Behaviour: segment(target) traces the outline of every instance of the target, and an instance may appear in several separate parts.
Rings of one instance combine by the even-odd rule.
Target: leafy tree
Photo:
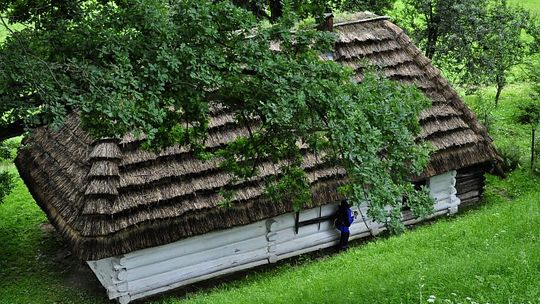
[[[396,0],[346,0],[348,1],[343,1],[339,9],[346,11],[352,12],[365,11],[369,11],[379,15],[384,15],[388,10],[392,9],[393,5],[395,4]]]
[[[267,19],[273,22],[275,22],[284,15],[284,12],[289,13],[293,13],[297,15],[301,18],[310,17],[314,17],[318,18],[322,17],[324,13],[333,11],[331,10],[340,6],[341,2],[340,0],[310,0],[306,1],[294,0],[285,1],[281,0],[231,0],[234,4],[247,10],[252,12],[258,19]]]
[[[290,32],[295,20],[286,14],[271,26],[260,26],[254,15],[226,1],[106,0],[23,1],[5,0],[0,9],[12,21],[33,23],[31,27],[13,33],[0,48],[0,108],[7,122],[28,125],[43,123],[59,126],[67,113],[78,111],[85,129],[96,138],[119,136],[131,132],[136,135],[144,134],[145,147],[156,149],[176,143],[189,147],[202,158],[222,157],[222,167],[233,173],[230,183],[256,175],[263,161],[272,161],[282,173],[266,180],[268,193],[271,197],[294,202],[296,208],[310,204],[307,175],[302,169],[302,155],[307,151],[323,153],[328,161],[346,169],[350,184],[343,189],[353,202],[369,200],[371,217],[399,229],[400,202],[396,199],[404,193],[410,198],[411,207],[420,217],[431,211],[431,202],[425,193],[415,191],[409,181],[410,176],[419,173],[427,162],[427,149],[414,141],[419,130],[418,113],[429,103],[418,90],[367,74],[362,84],[353,83],[351,70],[331,61],[322,61],[319,54],[331,52],[334,38],[331,33],[309,29]],[[218,104],[231,111],[250,134],[238,138],[216,151],[204,150],[212,108]],[[233,196],[232,186],[223,188],[224,198]],[[272,43],[279,43],[280,52],[270,49]],[[394,207],[390,213],[385,210],[386,204]]]
[[[268,19],[275,22],[283,15],[284,10],[290,10],[302,18],[309,17],[313,17],[318,18],[322,17],[324,13],[335,11],[346,11],[351,12],[366,11],[370,11],[377,14],[383,14],[393,6],[396,0],[307,0],[292,0],[288,1],[278,0],[231,0],[234,4],[252,12],[258,19]]]
[[[476,38],[467,50],[466,56],[464,56],[457,62],[465,67],[463,78],[463,82],[471,84],[495,84],[496,88],[495,105],[497,106],[503,89],[507,83],[507,76],[513,66],[522,63],[530,48],[530,43],[527,43],[522,37],[522,32],[528,32],[534,22],[529,15],[528,11],[518,7],[509,6],[505,0],[498,0],[493,4],[488,6],[485,15],[476,32]]]
[[[529,125],[531,129],[531,159],[531,172],[535,167],[535,162],[537,157],[535,154],[535,147],[536,131],[540,123],[540,102],[536,101],[519,105],[519,111],[517,115],[517,121],[522,124]]]
[[[483,18],[484,10],[489,0],[404,0],[404,7],[401,12],[401,25],[408,29],[409,33],[416,42],[424,51],[426,57],[436,61],[440,57],[451,51],[459,51],[464,46],[468,46],[474,38],[476,28]]]
[[[533,48],[536,38],[529,42],[522,39],[522,33],[527,32],[537,37],[538,27],[527,11],[519,7],[509,6],[505,0],[452,0],[448,1],[436,0],[406,0],[403,14],[405,18],[404,24],[410,30],[412,35],[424,50],[427,57],[433,60],[436,64],[452,74],[458,82],[469,87],[475,87],[494,84],[497,89],[495,104],[497,105],[502,91],[507,82],[507,75],[512,67],[522,62],[525,57]]]
[[[538,64],[534,64],[528,67],[528,77],[532,86],[533,91],[531,95],[531,101],[525,104],[519,105],[519,110],[517,114],[517,121],[522,124],[529,125],[531,129],[531,170],[534,170],[537,157],[535,152],[536,146],[535,144],[536,134],[535,135],[537,129],[540,125],[540,67]]]

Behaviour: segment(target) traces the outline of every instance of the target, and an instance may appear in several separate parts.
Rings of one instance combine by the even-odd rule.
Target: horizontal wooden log
[[[481,197],[476,196],[474,197],[473,197],[463,200],[461,204],[463,206],[469,206],[478,203],[481,199]]]
[[[416,218],[412,218],[403,222],[403,224],[407,226],[411,225],[416,224],[425,220],[425,219]],[[444,210],[437,211],[431,214],[430,216],[426,217],[426,219],[430,219],[435,217],[443,215],[448,214],[448,210],[446,209]]]
[[[276,258],[280,260],[296,256],[302,254],[322,249],[330,247],[337,245],[339,241],[338,239],[335,239],[328,242],[320,243],[315,245],[291,252],[278,255]],[[351,236],[350,234],[349,241],[350,241],[370,236],[372,234],[368,231],[366,231],[359,233],[353,233],[353,231],[351,231]]]
[[[300,238],[280,243],[276,243],[276,247],[275,254],[280,255],[298,251],[321,244],[331,242],[338,240],[339,236],[339,232],[337,231],[326,231]]]
[[[485,179],[483,178],[473,178],[475,179],[470,179],[458,180],[456,183],[456,188],[461,186],[466,185],[475,184],[484,185],[485,181]]]
[[[299,221],[304,221],[316,218],[320,216],[320,211],[321,211],[320,207],[315,207],[317,208],[313,208],[306,210],[300,211],[299,214]]]
[[[186,239],[181,241],[159,246],[136,251],[125,255],[120,260],[120,264],[127,269],[143,266],[179,256],[219,247],[232,243],[266,234],[266,228],[264,220],[256,223],[248,225],[210,233]]]
[[[327,215],[329,216],[324,216],[311,219],[299,222],[298,225],[300,227],[316,224],[327,221],[330,221],[336,218],[335,217],[334,215]]]
[[[461,195],[460,194],[472,191],[475,191],[482,192],[483,188],[483,186],[476,184],[472,184],[463,187],[457,188],[457,195]]]
[[[480,191],[468,191],[470,192],[463,193],[458,195],[458,196],[462,201],[467,200],[473,197],[479,197],[481,196]]]
[[[481,171],[467,172],[463,172],[459,173],[459,171],[457,175],[456,174],[456,179],[463,179],[477,177],[482,176],[484,175],[486,171],[482,170]]]
[[[485,179],[477,178],[475,179],[471,179],[460,181],[457,183],[456,184],[456,188],[457,188],[470,185],[479,185],[483,186],[485,181],[483,180]]]
[[[207,261],[234,256],[248,252],[253,252],[260,249],[267,249],[268,243],[264,235],[260,235],[243,241],[233,243],[220,247],[216,247],[185,255],[180,255],[175,258],[149,264],[134,268],[129,269],[127,280],[132,281],[160,274],[173,270],[180,270],[191,265],[195,265]],[[210,247],[211,243],[206,245]]]
[[[109,299],[117,298],[127,292],[121,293],[118,289],[117,282],[114,281],[117,276],[117,272],[114,267],[114,260],[119,260],[116,258],[108,258],[98,261],[87,261],[87,263],[90,268],[95,274],[98,279],[107,292]]]
[[[456,178],[459,179],[468,178],[476,176],[483,176],[486,171],[486,169],[484,168],[478,168],[474,169],[464,170],[459,170],[457,173]]]
[[[454,186],[455,184],[455,176],[456,172],[455,171],[451,171],[444,174],[435,176],[430,178],[429,181],[429,185],[430,191],[437,192],[446,189],[450,186]]]
[[[459,180],[476,178],[481,177],[483,177],[485,173],[485,171],[476,171],[478,172],[473,172],[459,173],[456,175],[456,179]]]
[[[129,299],[133,300],[153,295],[170,290],[183,286],[195,283],[201,281],[229,274],[247,269],[250,269],[261,265],[268,264],[268,259],[257,261],[241,265],[236,266],[226,269],[218,271],[205,275],[181,281],[161,287],[146,291],[142,292],[133,293]]]
[[[128,286],[130,293],[140,293],[194,278],[206,275],[236,266],[250,263],[267,259],[268,255],[266,248],[248,252],[234,256],[230,256],[193,265],[184,268],[178,269],[152,276],[128,282]]]

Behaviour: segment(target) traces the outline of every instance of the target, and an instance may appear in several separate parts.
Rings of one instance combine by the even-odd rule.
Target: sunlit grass
[[[510,0],[509,3],[519,6],[521,6],[524,8],[529,10],[533,13],[538,15],[539,13],[540,15],[540,0]]]

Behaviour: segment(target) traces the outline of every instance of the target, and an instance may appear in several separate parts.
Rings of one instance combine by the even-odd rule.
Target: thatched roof
[[[128,136],[120,140],[108,139],[95,142],[80,128],[78,119],[73,116],[68,118],[64,127],[56,132],[46,127],[36,129],[24,142],[25,147],[19,151],[16,163],[20,173],[34,197],[51,222],[71,244],[75,254],[86,260],[98,259],[175,241],[186,237],[245,224],[292,211],[291,204],[272,204],[261,195],[262,189],[257,177],[236,185],[237,194],[231,208],[221,208],[218,204],[221,200],[218,190],[228,181],[228,174],[219,169],[217,161],[203,162],[194,158],[186,148],[171,147],[157,155],[139,148],[137,140]],[[360,60],[364,58],[379,66],[388,77],[419,86],[432,101],[433,106],[421,114],[422,137],[432,142],[437,149],[422,177],[428,177],[451,170],[491,161],[496,157],[489,138],[485,131],[448,83],[411,42],[402,30],[384,18],[377,17],[366,20],[336,24],[334,30],[339,36],[334,57],[337,62],[356,68],[361,79]],[[319,205],[339,199],[336,189],[344,180],[344,171],[327,165],[314,155],[306,155],[304,165],[310,180],[314,204]],[[231,114],[216,107],[210,127],[208,147],[216,147],[247,131],[236,124]],[[261,166],[261,175],[275,174],[274,164],[266,163]]]

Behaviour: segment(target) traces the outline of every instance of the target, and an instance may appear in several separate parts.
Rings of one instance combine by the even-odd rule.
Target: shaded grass
[[[96,303],[103,302],[103,298],[97,297],[92,297],[88,290],[69,287],[66,283],[66,272],[72,270],[74,260],[57,255],[65,250],[64,243],[53,234],[44,232],[39,227],[48,221],[44,214],[35,203],[22,181],[18,177],[15,189],[6,199],[6,203],[0,205],[0,279],[0,303]],[[13,165],[8,165],[7,169],[17,175],[17,173]],[[7,165],[1,165],[3,170]]]

